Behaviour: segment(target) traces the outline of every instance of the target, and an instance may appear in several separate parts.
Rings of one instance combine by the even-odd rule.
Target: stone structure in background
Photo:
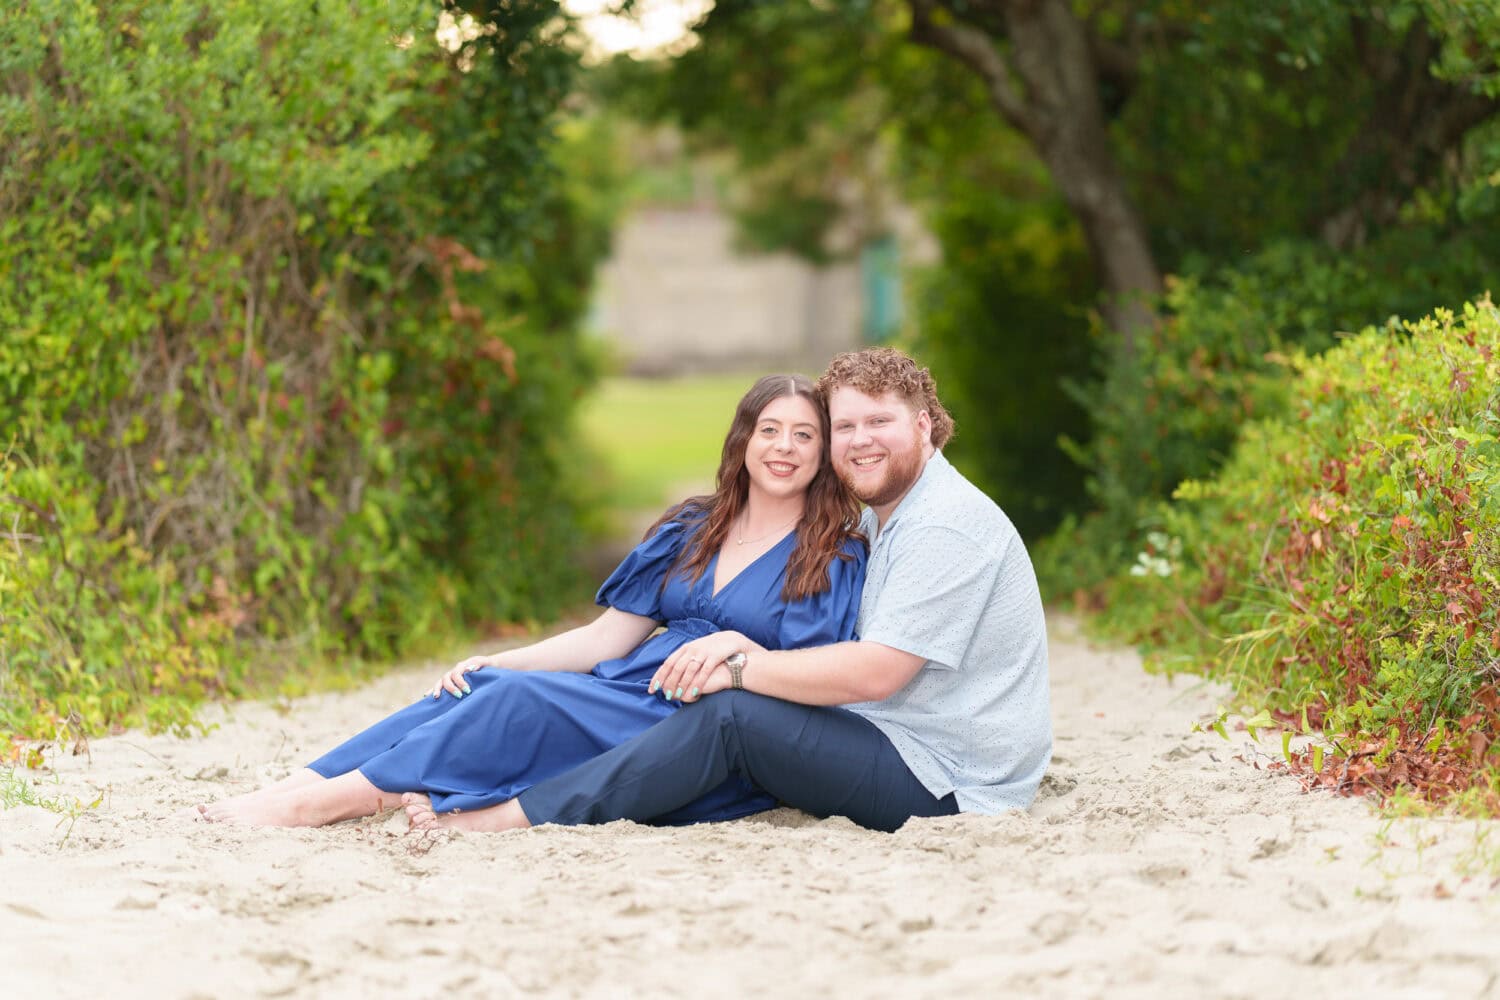
[[[833,354],[894,336],[901,323],[900,265],[929,255],[927,235],[881,239],[827,266],[815,266],[790,253],[746,254],[735,251],[733,218],[713,204],[703,201],[690,205],[642,207],[628,215],[615,235],[613,255],[600,272],[590,326],[610,343],[624,371],[659,375],[698,371],[789,369],[819,372]]]
[[[742,251],[735,217],[729,206],[745,194],[732,164],[721,154],[693,153],[674,127],[625,125],[625,150],[636,192],[613,237],[613,254],[598,272],[588,329],[607,342],[622,371],[645,376],[713,371],[821,370],[835,353],[894,338],[902,326],[902,278],[913,267],[937,261],[937,245],[911,210],[897,201],[878,160],[837,182],[838,219],[822,234],[827,263],[818,264],[791,252]]]
[[[624,368],[635,373],[660,374],[688,371],[798,367],[855,345],[862,334],[859,269],[846,263],[817,268],[789,253],[743,256],[732,250],[734,221],[715,207],[648,207],[631,214],[615,234],[614,253],[599,275],[594,322],[600,334],[610,340]]]

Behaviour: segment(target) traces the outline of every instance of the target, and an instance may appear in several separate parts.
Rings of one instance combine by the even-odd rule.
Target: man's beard
[[[868,488],[871,492],[862,494],[852,473],[839,473],[845,484],[859,500],[872,507],[885,506],[898,500],[919,478],[924,465],[923,454],[919,439],[914,435],[912,446],[899,453],[892,451],[886,455],[887,470],[880,483]]]

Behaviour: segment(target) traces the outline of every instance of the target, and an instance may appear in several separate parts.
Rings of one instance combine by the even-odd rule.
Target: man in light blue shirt
[[[883,700],[845,705],[874,724],[889,739],[909,769],[936,796],[954,792],[959,810],[987,813],[1029,806],[1049,759],[1051,742],[1046,641],[1042,607],[1030,563],[1019,535],[1000,509],[937,452],[929,458],[919,479],[882,524],[874,508],[866,509],[862,527],[872,542],[857,630],[861,642],[883,645],[922,658],[924,664],[902,688]]]
[[[831,409],[831,461],[855,494],[868,505],[861,524],[872,545],[855,641],[802,650],[767,651],[738,632],[717,632],[683,646],[659,670],[651,690],[700,691],[701,702],[573,771],[541,783],[500,806],[467,814],[436,816],[421,802],[407,808],[414,825],[506,829],[547,822],[568,824],[665,817],[736,774],[787,803],[818,815],[842,815],[873,829],[895,830],[910,817],[1028,807],[1050,758],[1051,736],[1044,615],[1032,567],[1019,535],[1000,509],[953,468],[940,451],[954,429],[927,371],[893,349],[872,349],[838,356],[818,384]]]

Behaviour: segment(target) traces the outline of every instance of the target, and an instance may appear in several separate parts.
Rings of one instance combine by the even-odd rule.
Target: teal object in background
[[[862,302],[862,334],[864,342],[871,344],[888,342],[897,334],[901,326],[903,309],[899,267],[899,250],[896,240],[889,235],[866,244],[860,252],[860,267]]]

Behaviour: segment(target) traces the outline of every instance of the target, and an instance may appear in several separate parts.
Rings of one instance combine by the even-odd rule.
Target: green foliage
[[[90,802],[86,803],[77,796],[70,798],[60,792],[53,794],[41,788],[41,780],[34,771],[0,766],[0,809],[9,809],[24,806],[39,808],[59,815],[58,825],[63,828],[62,840],[66,841],[78,817],[99,807],[105,800],[107,792],[101,792]],[[57,782],[57,776],[53,773],[53,781]]]
[[[820,263],[890,232],[892,192],[920,211],[942,249],[942,262],[911,274],[912,346],[932,368],[961,429],[949,454],[1003,505],[1029,539],[1038,537],[1083,500],[1083,473],[1057,446],[1058,436],[1086,434],[1083,409],[1059,389],[1064,378],[1086,376],[1090,349],[1087,318],[1076,303],[1092,296],[1092,277],[1080,233],[1034,154],[995,118],[978,83],[946,60],[905,43],[899,6],[888,3],[819,5],[717,3],[697,46],[666,65],[618,60],[609,67],[608,101],[626,112],[681,124],[698,146],[732,149],[737,167],[731,196],[743,243],[755,249],[789,250]]]
[[[592,371],[575,332],[592,263],[604,247],[599,220],[578,209],[554,155],[551,122],[574,58],[555,43],[555,3],[510,4],[454,52],[436,41],[438,8],[411,0],[343,7],[277,0],[209,5],[189,0],[98,7],[41,0],[9,13],[0,31],[0,379],[0,730],[46,736],[57,719],[72,718],[91,731],[123,723],[184,727],[197,699],[241,690],[251,677],[324,654],[390,654],[464,621],[547,614],[568,590],[578,515],[566,471],[572,407]]]
[[[962,417],[955,452],[1033,535],[1085,506],[1080,481],[1054,445],[1060,435],[1071,438],[1104,508],[1107,530],[1086,523],[1107,547],[1124,550],[1135,542],[1140,513],[1185,474],[1201,474],[1222,458],[1278,344],[1329,342],[1329,332],[1423,311],[1481,292],[1500,189],[1495,117],[1495,5],[1426,0],[1355,4],[1333,1],[1091,3],[1080,27],[1096,40],[1093,81],[1112,126],[1108,147],[1087,154],[1114,160],[1148,229],[1158,265],[1187,277],[1166,303],[1168,329],[1131,354],[1110,337],[1088,338],[1098,281],[1087,265],[1088,249],[1034,152],[1001,118],[975,76],[953,60],[909,45],[910,5],[892,0],[843,5],[720,0],[699,30],[701,43],[664,66],[630,66],[622,99],[631,110],[674,119],[702,142],[733,150],[741,167],[740,219],[753,245],[785,247],[821,260],[847,229],[880,217],[866,191],[894,180],[943,245],[943,263],[917,281],[915,337]],[[958,3],[952,18],[986,35],[1003,57],[1048,59],[1007,34],[1003,16]],[[1066,399],[1058,382],[1083,383],[1091,365],[1103,379]],[[1348,267],[1317,246],[1355,249]],[[1173,387],[1202,373],[1214,382],[1207,389]],[[1229,316],[1215,316],[1214,298],[1230,298]],[[1136,388],[1148,376],[1166,384],[1165,390]],[[1075,566],[1070,579],[1095,575]]]
[[[668,380],[625,377],[606,378],[581,408],[580,421],[584,439],[592,446],[607,476],[606,514],[614,520],[612,535],[638,535],[642,517],[649,523],[668,505],[692,494],[710,492],[721,454],[725,430],[731,422],[738,400],[758,376],[736,374],[682,377]]]
[[[1444,41],[1433,69],[1434,75],[1465,87],[1478,94],[1500,97],[1500,8],[1491,3],[1468,0],[1420,0],[1417,6],[1435,34]]]
[[[1084,437],[1089,433],[1085,407],[1062,391],[1064,382],[1084,378],[1089,370],[1091,346],[1087,316],[1069,303],[1088,300],[1093,281],[1081,236],[1037,163],[1011,135],[994,125],[978,130],[988,141],[974,142],[975,122],[963,123],[933,107],[927,115],[914,115],[909,130],[921,129],[921,140],[902,144],[908,190],[926,209],[926,222],[942,248],[942,261],[913,273],[915,348],[933,371],[946,407],[953,413],[959,431],[945,452],[1004,509],[1030,544],[1053,530],[1066,513],[1084,506],[1083,469],[1058,447],[1059,437]],[[1038,191],[1030,198],[998,197],[1001,192]]]
[[[1500,312],[1487,299],[1455,315],[1442,309],[1420,322],[1368,329],[1314,360],[1298,356],[1285,414],[1251,423],[1226,466],[1212,479],[1185,482],[1161,513],[1161,533],[1133,570],[1111,581],[1106,622],[1112,633],[1155,649],[1159,660],[1213,671],[1300,723],[1361,740],[1452,755],[1470,769],[1484,767],[1500,721],[1495,685],[1500,654]]]
[[[1088,471],[1093,514],[1069,521],[1038,553],[1038,570],[1046,593],[1057,598],[1120,572],[1156,522],[1158,506],[1182,480],[1208,477],[1224,462],[1246,422],[1286,413],[1286,361],[1295,351],[1311,354],[1327,349],[1342,332],[1385,322],[1394,315],[1422,315],[1441,304],[1483,294],[1500,264],[1500,240],[1486,228],[1419,226],[1390,232],[1355,254],[1337,254],[1320,245],[1303,242],[1278,242],[1243,263],[1172,281],[1157,328],[1138,336],[1134,353],[1110,349],[1108,367],[1073,393],[1091,415],[1092,439],[1068,447]]]
[[[887,127],[891,111],[876,80],[896,57],[898,40],[889,33],[889,5],[865,0],[830,5],[768,4],[752,0],[721,0],[698,30],[702,42],[668,62],[637,62],[622,55],[607,68],[598,91],[613,107],[642,120],[674,123],[690,138],[696,151],[732,149],[736,168],[724,194],[737,222],[739,245],[751,251],[790,251],[819,264],[856,249],[862,240],[883,235],[884,219],[870,220],[848,210],[854,203],[865,209],[885,194],[880,161],[867,155]]]
[[[1193,260],[1229,260],[1274,240],[1312,235],[1326,216],[1354,198],[1363,186],[1380,182],[1378,166],[1340,162],[1364,128],[1377,98],[1377,82],[1360,65],[1360,43],[1372,50],[1393,52],[1411,17],[1391,21],[1387,3],[1360,12],[1343,3],[1324,0],[1269,0],[1258,4],[1213,3],[1200,10],[1157,10],[1158,29],[1176,44],[1146,46],[1141,71],[1120,116],[1117,150],[1165,271],[1192,266]]]

